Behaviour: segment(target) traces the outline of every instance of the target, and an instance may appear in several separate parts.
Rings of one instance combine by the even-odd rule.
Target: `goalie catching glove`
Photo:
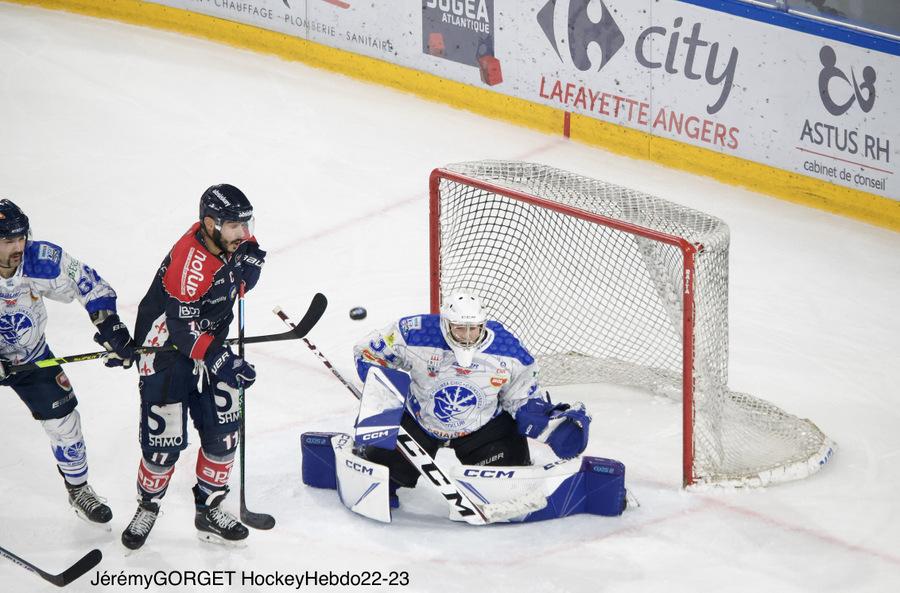
[[[108,367],[122,366],[124,368],[130,368],[136,358],[134,343],[126,325],[121,320],[116,313],[107,311],[100,311],[93,320],[98,331],[92,339],[107,350],[108,354],[104,363]]]
[[[516,420],[520,434],[547,443],[560,459],[574,458],[583,452],[588,442],[591,417],[587,413],[583,405],[579,402],[573,407],[566,403],[555,404],[539,399],[531,399],[516,412]]]

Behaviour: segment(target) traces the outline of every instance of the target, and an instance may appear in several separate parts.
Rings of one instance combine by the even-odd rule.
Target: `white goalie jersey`
[[[116,308],[116,292],[93,269],[73,258],[59,247],[51,243],[40,241],[29,241],[26,245],[20,266],[11,278],[0,278],[0,358],[15,364],[22,364],[43,358],[48,349],[45,340],[44,332],[47,320],[47,313],[43,301],[44,297],[66,303],[76,299],[91,313],[106,310],[115,312]]]
[[[410,392],[406,401],[406,409],[424,429],[437,438],[445,440],[462,437],[479,429],[492,419],[505,411],[514,417],[521,406],[530,398],[539,398],[536,367],[532,357],[513,334],[496,321],[489,321],[485,324],[487,335],[478,348],[471,365],[465,368],[458,365],[453,352],[441,332],[439,314],[406,317],[380,331],[375,332],[353,348],[360,377],[364,379],[368,363],[407,371],[411,377]]]

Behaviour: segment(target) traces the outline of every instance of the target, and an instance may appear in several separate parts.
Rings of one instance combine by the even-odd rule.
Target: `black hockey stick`
[[[327,307],[327,298],[318,292],[313,298],[305,315],[294,329],[282,333],[248,337],[242,339],[244,344],[261,343],[298,339],[303,337],[315,326]],[[7,370],[7,374],[28,371],[70,363],[98,359],[107,356],[110,352],[102,351],[51,358],[28,363],[10,366]],[[137,354],[151,353],[178,350],[174,344],[157,347],[140,347],[134,349]],[[237,344],[241,338],[229,338],[224,341],[225,344],[232,345]]]
[[[507,505],[496,507],[497,513],[491,513],[492,509],[477,505],[446,474],[437,464],[434,459],[403,427],[399,426],[397,450],[425,477],[427,482],[437,489],[450,506],[451,515],[470,524],[482,525],[523,514],[531,509],[516,509],[511,515]],[[304,337],[303,341],[307,346],[333,374],[358,400],[363,396],[354,385],[345,380],[316,346]],[[295,327],[281,308],[277,306],[273,312],[289,326]]]
[[[102,559],[102,552],[98,549],[93,549],[66,570],[59,574],[51,574],[26,561],[5,549],[0,546],[0,554],[14,563],[38,575],[47,581],[59,587],[63,587],[76,580],[98,564]]]
[[[251,527],[262,530],[272,529],[275,524],[275,518],[269,514],[252,512],[246,507],[245,490],[245,461],[246,457],[245,452],[245,390],[241,385],[239,392],[240,422],[239,426],[240,488],[240,518],[242,522]],[[238,338],[238,354],[239,358],[244,358],[245,302],[244,284],[241,284],[239,293],[238,308],[239,313],[238,326],[239,331]]]

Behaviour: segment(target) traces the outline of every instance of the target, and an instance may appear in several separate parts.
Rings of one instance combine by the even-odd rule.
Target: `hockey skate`
[[[135,514],[128,526],[123,532],[121,539],[124,546],[131,550],[136,550],[142,547],[146,540],[159,514],[159,504],[154,502],[139,500],[139,504]]]
[[[86,483],[75,486],[66,482],[69,503],[73,508],[79,517],[90,523],[102,525],[110,522],[112,518],[112,512],[109,506],[105,505],[105,499],[98,497],[91,487]],[[109,530],[109,526],[104,527]]]
[[[196,505],[195,526],[198,531],[198,538],[203,541],[234,546],[243,546],[243,540],[249,536],[249,530],[233,516],[219,507],[227,494],[228,489],[213,492],[208,495],[195,486],[194,490]]]

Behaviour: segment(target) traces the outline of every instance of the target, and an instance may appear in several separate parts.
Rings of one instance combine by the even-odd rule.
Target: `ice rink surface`
[[[15,200],[31,218],[35,239],[51,240],[99,270],[118,290],[121,316],[133,327],[136,309],[162,257],[196,218],[198,197],[212,183],[229,182],[243,189],[255,204],[258,238],[269,254],[260,285],[247,298],[248,335],[284,330],[270,310],[277,304],[299,318],[315,291],[328,295],[331,307],[310,337],[347,376],[353,376],[350,345],[370,330],[427,307],[427,179],[431,168],[453,162],[488,158],[534,160],[635,188],[721,217],[731,226],[730,387],[757,395],[814,422],[840,446],[824,471],[804,481],[757,490],[691,493],[680,490],[680,411],[677,402],[604,385],[556,389],[555,399],[583,399],[594,414],[589,454],[621,459],[627,466],[627,484],[643,505],[617,519],[582,515],[539,524],[474,527],[448,522],[442,501],[424,487],[401,493],[401,508],[389,526],[355,516],[341,506],[335,492],[306,488],[299,479],[299,434],[311,430],[351,430],[356,402],[299,341],[247,347],[260,378],[248,393],[248,507],[277,517],[275,530],[251,533],[246,549],[236,550],[201,543],[194,537],[192,496],[196,442],[181,457],[160,518],[144,549],[127,557],[118,537],[135,510],[135,479],[139,457],[137,374],[86,362],[65,367],[78,395],[90,462],[90,482],[114,509],[111,533],[78,521],[69,507],[42,428],[10,389],[0,389],[0,544],[51,572],[60,571],[94,546],[104,552],[99,574],[151,575],[157,571],[237,570],[233,591],[287,591],[289,587],[240,585],[240,573],[408,571],[411,591],[670,592],[885,593],[900,584],[900,234],[467,113],[298,64],[185,36],[0,2],[0,196]],[[48,340],[57,355],[96,350],[89,318],[77,304],[49,303]],[[52,590],[29,573],[0,559],[0,592]],[[69,591],[117,590],[91,585],[93,570]],[[369,308],[366,321],[351,321],[346,313],[355,304]],[[167,591],[220,591],[225,587],[179,587]],[[236,491],[225,504],[236,513]]]

